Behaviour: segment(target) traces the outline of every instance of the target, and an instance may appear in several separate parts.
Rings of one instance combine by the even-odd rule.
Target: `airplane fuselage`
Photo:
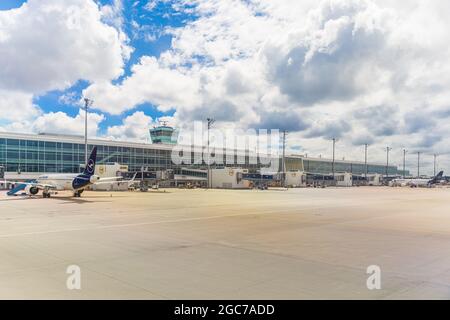
[[[37,182],[40,184],[47,185],[54,185],[56,190],[62,191],[63,190],[69,190],[73,191],[74,190],[72,184],[73,181],[77,175],[75,174],[51,174],[49,175],[43,175],[37,178]]]
[[[50,185],[54,186],[52,189],[60,191],[66,190],[73,191],[77,191],[82,190],[96,180],[98,180],[98,176],[87,177],[83,177],[83,175],[75,174],[50,174],[46,175],[43,175],[37,178],[37,183],[44,185]]]
[[[430,179],[395,179],[397,180],[393,180],[393,184],[399,186],[421,187],[426,187],[430,186]]]

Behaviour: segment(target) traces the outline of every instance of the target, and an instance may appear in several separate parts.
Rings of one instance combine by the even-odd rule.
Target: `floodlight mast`
[[[367,182],[368,168],[368,146],[369,146],[367,142],[364,146],[365,146],[365,178]]]
[[[419,152],[421,151],[417,152],[417,177],[420,178],[420,160],[421,152]]]
[[[283,144],[282,155],[282,183],[283,187],[286,187],[286,170],[285,159],[286,141],[286,136],[288,132],[287,130],[283,130],[283,135],[282,140]]]
[[[437,174],[437,159],[438,155],[436,154],[432,155],[434,156],[434,176],[438,175]]]
[[[208,181],[207,185],[208,189],[210,189],[212,184],[211,177],[210,172],[211,174],[210,163],[210,130],[212,126],[215,122],[215,119],[211,118],[207,118],[207,149],[208,155],[207,159],[208,171],[207,175]]]
[[[406,155],[408,152],[408,150],[404,149],[403,150],[403,178],[407,177],[406,176]]]
[[[88,112],[89,108],[92,106],[93,102],[94,101],[87,98],[84,98],[85,105],[81,109],[85,111],[85,164],[87,164],[88,158],[88,148],[87,137],[88,119]]]
[[[388,178],[389,168],[389,154],[392,149],[391,147],[387,146],[386,149],[386,170],[385,175],[386,173],[386,178]]]
[[[333,181],[333,185],[335,182],[335,155],[336,143],[338,140],[337,138],[333,137],[332,140],[333,145],[332,150],[332,171]]]

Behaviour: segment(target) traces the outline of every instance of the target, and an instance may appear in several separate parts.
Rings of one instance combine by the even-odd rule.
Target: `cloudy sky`
[[[148,141],[148,128],[162,119],[178,127],[189,128],[194,121],[214,116],[218,127],[284,129],[289,131],[288,143],[293,152],[326,157],[331,155],[331,138],[337,138],[337,158],[364,160],[363,145],[368,142],[370,161],[385,162],[385,146],[392,147],[392,163],[402,163],[402,148],[409,149],[408,167],[416,171],[417,152],[423,152],[423,173],[433,173],[433,153],[439,154],[439,168],[450,170],[450,37],[449,0],[370,1],[366,0],[172,0],[27,0],[0,0],[0,130],[20,132],[56,132],[82,134],[84,117],[78,112],[83,96],[94,100],[90,121],[90,135],[113,138]]]

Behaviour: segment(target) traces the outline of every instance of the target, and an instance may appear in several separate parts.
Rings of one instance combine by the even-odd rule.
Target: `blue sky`
[[[14,8],[20,7],[26,0],[4,0],[0,2],[0,10],[8,10]]]

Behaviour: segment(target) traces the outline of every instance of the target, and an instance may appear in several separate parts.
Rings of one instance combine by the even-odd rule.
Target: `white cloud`
[[[160,59],[144,57],[141,62],[133,68],[133,74],[119,85],[95,84],[85,92],[99,102],[96,106],[107,112],[120,113],[144,102],[151,102],[164,111],[174,108],[183,120],[197,119],[207,113],[214,114],[219,120],[232,121],[240,120],[242,125],[255,123],[255,118],[261,118],[263,110],[269,108],[275,112],[308,106],[320,101],[350,100],[359,95],[385,88],[391,80],[390,70],[395,50],[389,50],[388,57],[378,57],[378,52],[387,51],[392,17],[390,11],[379,8],[367,1],[325,1],[319,8],[308,1],[294,5],[284,2],[275,5],[271,2],[261,1],[194,1],[199,19],[181,28],[177,28],[170,31],[174,36],[171,49],[161,55]]]
[[[391,12],[379,8],[369,1],[325,1],[316,9],[311,11],[307,18],[306,27],[294,32],[288,33],[283,37],[270,41],[264,46],[263,51],[270,81],[293,101],[301,105],[310,106],[322,101],[350,100],[367,92],[377,90],[388,85],[391,80],[392,60],[398,48],[389,44],[390,29],[393,24]]]
[[[123,27],[125,22],[124,16],[123,14],[124,8],[122,0],[113,0],[112,4],[106,5],[100,7],[101,15],[101,21],[115,28],[117,33],[121,51],[122,58],[127,61],[130,57],[130,56],[134,49],[128,45],[130,41],[128,35],[123,31]]]
[[[52,133],[59,134],[80,135],[84,136],[85,120],[85,112],[80,110],[79,114],[73,117],[61,111],[57,112],[42,113],[34,118],[20,118],[3,125],[0,124],[0,131],[26,133]],[[99,126],[101,122],[105,120],[105,116],[97,113],[88,113],[88,136],[99,136]]]
[[[111,138],[122,140],[131,140],[146,141],[148,140],[149,132],[148,130],[153,122],[153,119],[142,112],[138,111],[127,117],[123,119],[123,123],[120,125],[108,127],[106,135]]]
[[[9,91],[0,89],[0,119],[14,122],[28,120],[32,119],[36,117],[42,113],[39,107],[33,104],[33,97],[31,94],[25,93],[18,91]]]
[[[68,88],[81,78],[90,81],[110,80],[122,75],[124,52],[127,47],[123,34],[113,27],[101,21],[106,16],[104,7],[103,13],[96,3],[90,0],[69,0],[65,1],[47,0],[30,0],[19,8],[0,12],[0,28],[1,32],[0,41],[0,67],[2,71],[0,75],[0,89],[7,90],[18,90],[29,93],[38,94],[51,90]]]
[[[145,10],[150,11],[154,10],[158,4],[159,0],[149,0],[143,7]]]
[[[27,132],[34,131],[50,131],[74,133],[81,133],[78,125],[81,120],[80,115],[73,118],[62,112],[44,114],[42,110],[32,102],[34,98],[52,90],[64,90],[82,79],[90,82],[109,81],[118,77],[123,73],[124,60],[128,59],[131,49],[128,45],[128,38],[122,30],[122,2],[115,0],[112,5],[100,7],[97,3],[91,0],[29,0],[19,8],[0,11],[0,93],[0,122],[2,130]],[[104,117],[93,113],[91,134],[97,134],[98,124]],[[73,97],[69,93],[62,97],[61,102],[74,104]]]
[[[167,68],[161,67],[156,58],[144,56],[139,63],[132,67],[132,75],[124,80],[121,85],[115,86],[107,82],[97,82],[83,92],[84,96],[93,97],[95,106],[100,110],[114,114],[119,114],[124,111],[134,108],[135,106],[148,101],[157,104],[161,110],[167,111],[178,106],[188,106],[198,103],[196,94],[199,89],[199,80],[191,77],[178,71]]]
[[[151,117],[146,115],[142,111],[138,111],[127,117],[124,118],[121,125],[113,126],[109,127],[106,134],[109,138],[121,140],[141,141],[149,141],[149,129],[154,126],[158,125],[158,121],[162,121],[166,122],[170,125],[174,126],[176,124],[175,120],[171,117],[162,117],[156,120]]]
[[[85,125],[85,112],[80,110],[79,114],[74,117],[72,117],[63,112],[51,112],[43,115],[34,120],[31,126],[32,131],[38,133],[42,132],[47,133],[58,133],[63,134],[84,135]],[[88,117],[89,121],[88,126],[88,136],[97,136],[99,125],[104,119],[104,116],[96,113],[88,113]]]

